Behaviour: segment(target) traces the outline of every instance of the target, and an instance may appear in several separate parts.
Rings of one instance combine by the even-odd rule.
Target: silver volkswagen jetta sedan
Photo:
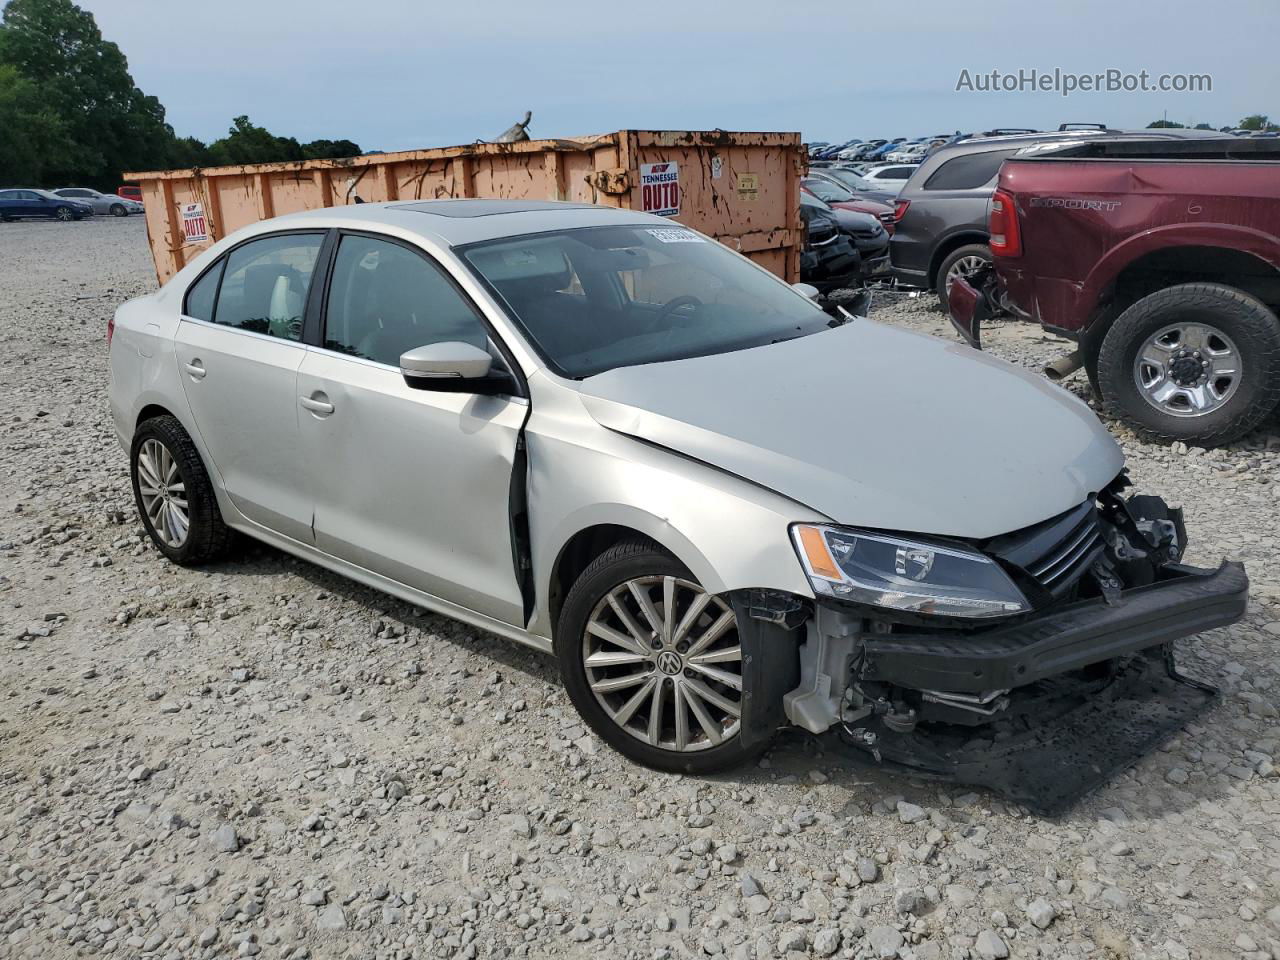
[[[1126,496],[1121,452],[1085,404],[1055,385],[969,348],[824,310],[744,257],[673,221],[598,206],[500,199],[365,204],[278,217],[236,232],[197,257],[157,292],[121,305],[112,323],[110,401],[144,526],[162,554],[183,565],[214,561],[240,532],[413,603],[556,655],[572,700],[594,730],[626,756],[661,769],[700,772],[737,763],[762,748],[779,727],[859,729],[862,744],[936,724],[985,724],[1043,694],[1043,680],[1089,674],[1241,615],[1248,581],[1236,563],[1205,571],[1180,564],[1184,538],[1180,515],[1154,497]]]

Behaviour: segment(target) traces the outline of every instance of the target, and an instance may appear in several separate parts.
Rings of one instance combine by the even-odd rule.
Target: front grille
[[[1020,531],[997,538],[988,545],[989,551],[1022,571],[1037,584],[1055,598],[1064,595],[1089,568],[1105,546],[1096,505],[1090,500],[1058,516]]]

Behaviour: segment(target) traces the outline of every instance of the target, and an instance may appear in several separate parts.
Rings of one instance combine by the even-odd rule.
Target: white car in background
[[[61,197],[77,200],[90,205],[96,215],[108,215],[123,217],[144,212],[143,204],[137,201],[111,194],[105,194],[91,188],[72,188],[60,188],[51,192]]]
[[[885,158],[887,162],[895,164],[915,164],[920,162],[928,149],[928,144],[924,142],[909,144],[898,150],[892,151]]]
[[[873,189],[895,194],[899,192],[918,167],[918,164],[883,164],[868,169],[861,174],[862,179],[871,184]]]

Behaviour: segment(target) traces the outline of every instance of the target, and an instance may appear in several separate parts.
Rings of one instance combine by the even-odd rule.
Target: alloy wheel
[[[1162,412],[1175,417],[1199,417],[1213,412],[1229,401],[1239,386],[1241,374],[1241,356],[1232,340],[1215,327],[1203,323],[1181,322],[1161,328],[1143,342],[1134,360],[1133,375],[1140,393],[1147,402]]]
[[[973,255],[960,258],[953,263],[946,273],[944,282],[945,288],[948,292],[955,280],[971,276],[979,270],[987,266],[988,261],[980,256]]]
[[[67,222],[71,221],[73,218],[73,213],[68,207],[58,207],[56,211],[56,216],[60,221]]]
[[[136,466],[139,492],[146,515],[155,533],[167,547],[177,549],[183,545],[189,535],[190,517],[186,489],[176,461],[168,449],[158,440],[149,438],[142,443],[138,450]]]
[[[713,748],[736,736],[740,725],[743,680],[741,648],[734,614],[727,604],[691,581],[671,576],[650,576],[629,580],[612,589],[595,607],[584,631],[581,652],[589,685],[600,705],[616,725],[649,746],[684,753]]]

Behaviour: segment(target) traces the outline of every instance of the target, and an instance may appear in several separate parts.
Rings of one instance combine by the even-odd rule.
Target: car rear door
[[[314,495],[316,545],[326,552],[441,599],[510,624],[524,623],[524,607],[512,546],[511,498],[518,443],[529,406],[524,398],[412,389],[398,370],[400,353],[432,343],[461,340],[497,352],[480,311],[443,268],[419,249],[389,238],[361,233],[343,233],[334,252],[320,344],[310,349],[300,368],[295,401],[299,411],[299,431]]]
[[[298,434],[297,374],[307,351],[303,339],[304,319],[311,302],[311,283],[326,236],[326,231],[275,233],[245,242],[227,253],[188,290],[174,344],[179,374],[200,438],[229,498],[246,519],[305,544],[313,542],[311,500]]]

